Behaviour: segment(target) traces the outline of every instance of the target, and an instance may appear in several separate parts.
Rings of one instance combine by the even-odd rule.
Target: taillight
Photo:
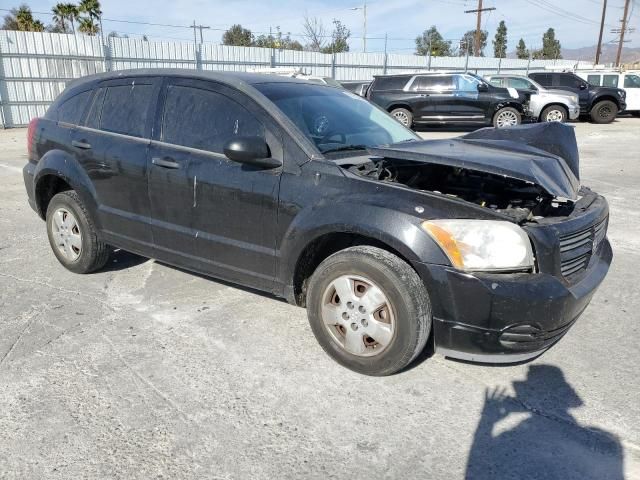
[[[35,142],[35,135],[37,127],[38,119],[37,117],[31,120],[28,126],[27,137],[27,146],[29,158],[32,158],[32,153],[34,152]]]

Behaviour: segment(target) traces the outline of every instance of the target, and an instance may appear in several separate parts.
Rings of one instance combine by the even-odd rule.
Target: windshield
[[[403,126],[385,112],[362,98],[345,90],[310,84],[286,83],[264,83],[253,86],[272,101],[315,145],[321,153],[326,153],[362,149],[369,147],[418,139],[417,135]]]

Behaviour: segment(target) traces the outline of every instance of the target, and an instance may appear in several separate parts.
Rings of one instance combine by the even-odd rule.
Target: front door
[[[448,112],[457,117],[459,121],[473,123],[486,121],[487,116],[487,112],[492,99],[491,93],[479,90],[480,81],[472,76],[463,74],[456,74],[452,76],[453,78],[453,95],[450,105],[442,105],[445,110],[441,113],[444,115]]]
[[[270,289],[274,283],[276,263],[275,248],[280,171],[259,169],[231,161],[223,153],[224,145],[237,136],[261,137],[266,141],[273,157],[282,157],[282,147],[269,117],[245,95],[229,87],[211,82],[188,79],[170,79],[163,89],[163,111],[158,117],[158,135],[151,143],[149,159],[149,194],[153,219],[153,236],[160,257],[172,263],[188,267],[226,279],[263,289]]]

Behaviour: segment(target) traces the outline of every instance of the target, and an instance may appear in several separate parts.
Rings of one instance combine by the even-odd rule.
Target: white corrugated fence
[[[468,70],[483,74],[505,71],[524,73],[531,70],[540,70],[550,65],[572,67],[578,63],[584,67],[592,64],[567,60],[535,60],[501,59],[485,57],[432,57],[377,53],[345,53],[329,54],[250,47],[240,47],[182,42],[161,42],[109,37],[104,39],[92,36],[34,32],[0,31],[0,128],[26,125],[33,116],[40,116],[70,80],[94,73],[117,70],[155,67],[231,71],[244,71],[263,67],[300,67],[306,73],[334,78],[338,80],[370,80],[374,75],[433,70]]]

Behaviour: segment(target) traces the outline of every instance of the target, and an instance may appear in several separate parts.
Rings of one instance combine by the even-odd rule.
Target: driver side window
[[[161,140],[168,143],[222,154],[225,144],[235,136],[254,136],[265,138],[265,131],[261,123],[242,106],[224,95],[208,90],[177,85],[170,85],[167,90],[163,115]]]

